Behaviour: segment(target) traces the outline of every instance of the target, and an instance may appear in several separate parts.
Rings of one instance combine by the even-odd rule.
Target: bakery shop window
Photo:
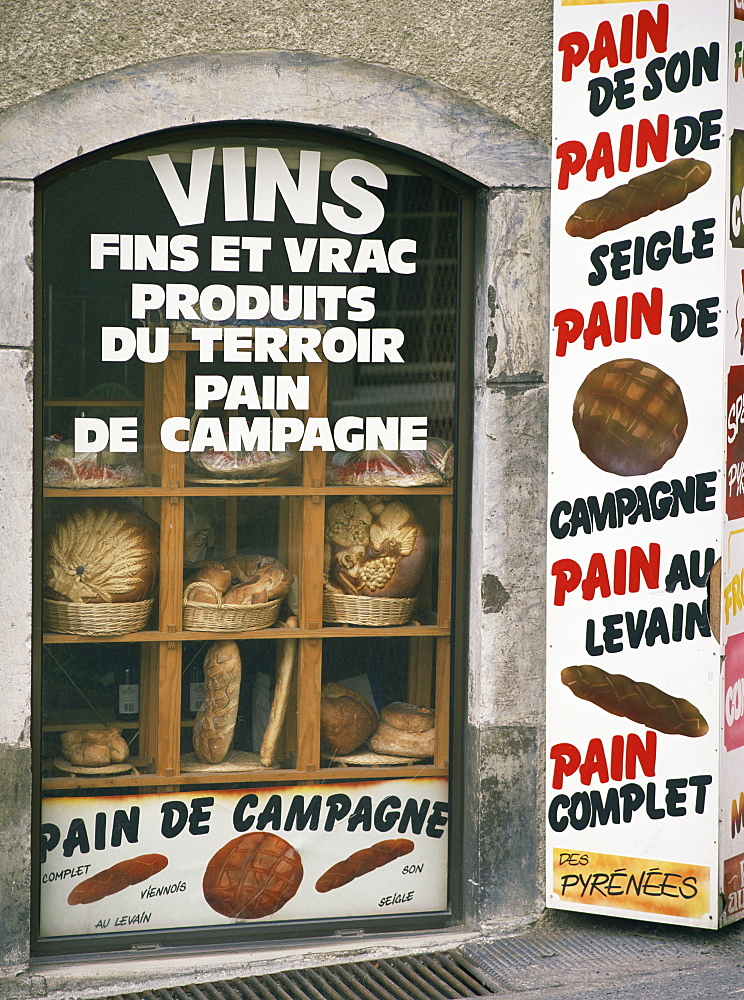
[[[469,394],[464,239],[472,214],[472,196],[461,180],[375,145],[287,128],[180,134],[117,148],[40,182],[39,415],[39,652],[35,674],[39,833],[36,848],[37,946],[42,951],[117,949],[137,941],[179,942],[195,929],[226,941],[337,929],[444,925],[454,911],[447,863],[457,831],[450,800],[459,793],[449,747],[458,744],[449,706],[464,684],[464,595],[453,584],[466,556],[466,501]]]

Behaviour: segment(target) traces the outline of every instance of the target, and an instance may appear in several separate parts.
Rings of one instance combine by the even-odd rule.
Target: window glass
[[[223,936],[271,933],[271,925],[313,921],[319,926],[446,918],[448,908],[450,709],[457,391],[462,196],[456,186],[366,148],[333,146],[312,134],[297,139],[202,136],[125,152],[50,179],[41,186],[40,431],[43,644],[37,671],[40,754],[39,947],[121,947],[129,939],[173,940],[193,927]]]

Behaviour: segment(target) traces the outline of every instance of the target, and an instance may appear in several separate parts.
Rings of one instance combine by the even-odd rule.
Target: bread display
[[[282,598],[288,594],[294,578],[287,568],[274,557],[259,555],[241,555],[226,559],[222,562],[211,562],[203,564],[188,578],[187,585],[190,600],[213,604],[218,604],[216,594],[222,595],[223,603],[236,606],[262,604]],[[198,587],[200,583],[208,586]]]
[[[121,735],[121,728],[114,726],[109,726],[104,729],[83,730],[79,729],[65,731],[60,734],[63,755],[71,764],[88,767],[101,767],[126,761],[129,756],[129,747],[126,741]]]
[[[328,506],[325,522],[325,553],[324,566],[327,589],[344,594],[368,597],[408,598],[413,596],[424,572],[427,554],[427,541],[423,527],[410,507],[398,500],[389,501],[375,496],[345,498]]]
[[[580,205],[566,223],[566,231],[570,236],[590,239],[604,232],[618,229],[653,213],[679,204],[708,181],[711,174],[711,167],[707,162],[689,158],[674,160],[657,169],[645,173],[611,190],[599,198],[587,201]]]
[[[415,758],[431,757],[434,753],[435,735],[435,712],[431,708],[400,702],[395,702],[386,706],[381,710],[379,723],[375,731],[368,739],[368,745],[376,753]]]
[[[320,711],[320,733],[321,745],[333,756],[349,754],[367,740],[377,726],[377,713],[364,697],[356,691],[341,684],[329,683],[321,688]]]
[[[122,861],[78,883],[69,894],[67,901],[69,905],[74,905],[92,903],[152,877],[164,869],[168,864],[168,859],[160,854],[147,854]]]
[[[689,737],[702,737],[708,732],[708,723],[698,709],[687,700],[669,695],[649,683],[635,681],[622,674],[612,674],[595,665],[578,665],[564,668],[561,674],[562,683],[569,688],[576,697],[589,701],[608,712],[669,735],[681,735]]]
[[[201,761],[211,764],[217,764],[223,761],[231,748],[237,716],[241,678],[241,662],[238,644],[232,641],[219,641],[211,644],[207,652],[204,663],[204,701],[194,721],[193,734],[193,749]]]
[[[454,444],[439,438],[427,439],[426,448],[419,450],[390,451],[380,450],[353,452],[336,452],[328,463],[327,480],[328,484],[385,486],[392,485],[404,487],[431,485],[444,485],[452,481],[454,474]]]
[[[204,873],[202,886],[205,900],[216,911],[224,916],[239,919],[257,919],[277,912],[295,895],[303,877],[303,865],[299,854],[286,840],[270,832],[251,832],[238,837],[224,845],[210,860]]]
[[[123,603],[143,601],[152,596],[157,581],[159,554],[159,526],[142,511],[130,505],[99,502],[77,507],[55,525],[48,540],[45,557],[45,595],[53,600],[77,603]]]
[[[354,853],[347,858],[333,865],[317,881],[315,887],[318,892],[323,893],[336,889],[413,851],[415,845],[411,840],[401,838],[382,841]]]
[[[573,407],[573,423],[581,450],[599,469],[622,476],[641,475],[657,471],[675,454],[686,432],[688,420],[682,393],[675,380],[653,364],[630,358],[609,361],[590,372],[578,390]]]

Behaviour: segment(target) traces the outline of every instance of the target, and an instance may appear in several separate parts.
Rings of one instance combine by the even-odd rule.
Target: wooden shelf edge
[[[281,639],[287,637],[305,639],[392,637],[446,637],[451,633],[448,628],[431,625],[376,627],[348,626],[329,626],[318,629],[298,629],[274,628],[251,631],[182,631],[169,633],[153,631],[129,633],[121,636],[79,635],[60,633],[44,633],[42,639],[45,644],[118,643],[205,641],[263,639]]]
[[[141,497],[161,497],[182,496],[189,497],[306,496],[321,495],[330,496],[365,495],[388,496],[392,495],[453,496],[453,486],[421,486],[417,487],[385,486],[316,486],[255,484],[235,486],[188,486],[167,488],[153,486],[83,489],[71,489],[47,487],[43,489],[43,498],[89,499],[95,497],[113,498],[118,497],[136,498]]]
[[[207,785],[240,784],[246,786],[268,783],[284,785],[308,782],[317,783],[332,780],[351,782],[391,778],[438,777],[448,777],[449,771],[447,766],[413,764],[403,766],[326,768],[304,771],[295,770],[267,769],[236,772],[178,774],[166,776],[149,774],[112,776],[92,778],[60,777],[42,779],[42,791],[129,787],[146,788],[156,790],[159,786],[170,788],[175,785]]]

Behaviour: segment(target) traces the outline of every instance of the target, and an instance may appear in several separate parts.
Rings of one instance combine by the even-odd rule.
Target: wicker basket
[[[323,621],[375,627],[405,624],[411,619],[416,601],[416,598],[374,598],[325,592],[323,596]]]
[[[205,631],[252,631],[271,627],[277,619],[283,598],[260,604],[248,605],[231,605],[223,603],[222,595],[208,583],[198,582],[185,587],[183,602],[182,625],[184,630]],[[190,600],[190,595],[194,588],[206,589],[214,594],[217,604],[207,604]]]
[[[154,603],[153,599],[130,603],[72,603],[43,598],[45,628],[51,632],[86,635],[120,635],[140,631],[146,626]]]

